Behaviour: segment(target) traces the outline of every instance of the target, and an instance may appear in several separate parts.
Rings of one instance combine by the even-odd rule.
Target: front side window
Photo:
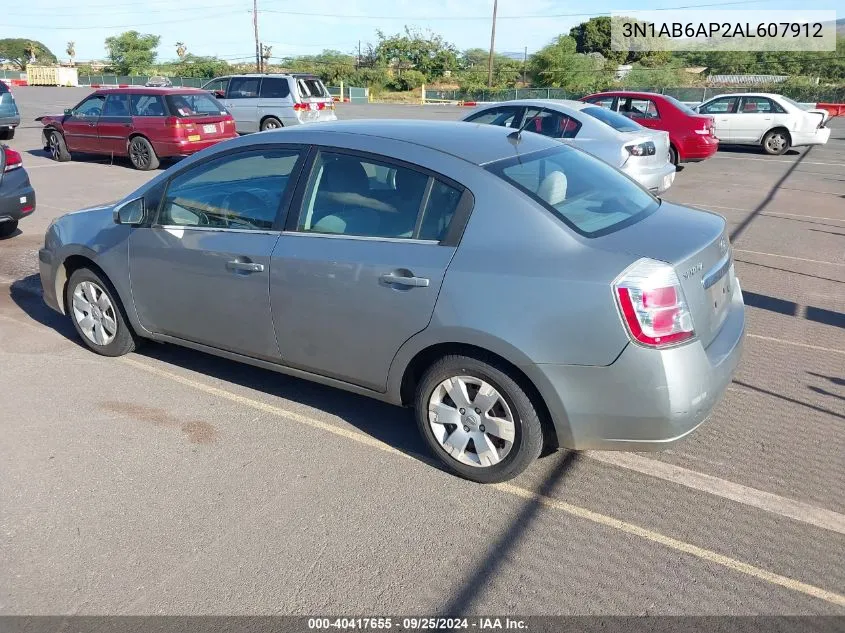
[[[494,125],[504,127],[511,127],[518,112],[519,108],[511,106],[506,106],[502,107],[492,108],[472,115],[465,120],[468,122],[483,124]]]
[[[586,237],[596,237],[635,223],[659,208],[659,200],[608,164],[572,147],[562,145],[560,147],[494,163],[487,168],[551,211],[568,225]]]
[[[132,112],[135,116],[152,117],[161,117],[166,116],[166,110],[164,105],[163,98],[159,95],[135,94],[130,97]]]
[[[205,93],[190,93],[186,94],[167,94],[166,99],[171,115],[179,117],[216,116],[222,115],[226,113],[225,109],[222,104],[209,94]]]
[[[236,99],[257,98],[259,95],[259,90],[261,79],[260,77],[236,77],[231,79],[228,94],[228,99]]]
[[[703,114],[719,114],[736,113],[737,109],[737,97],[728,97],[714,100],[700,108],[700,112]]]
[[[104,95],[94,95],[85,100],[76,107],[73,111],[73,115],[77,117],[89,118],[92,117],[98,117],[102,114],[105,97]]]
[[[554,138],[575,138],[582,124],[573,118],[562,113],[544,109],[534,108],[526,110],[522,125],[522,129]]]
[[[225,95],[229,82],[229,78],[219,78],[211,81],[204,85],[202,89],[214,93]]]
[[[623,115],[616,112],[595,106],[591,106],[580,110],[585,114],[589,115],[612,127],[616,130],[622,132],[633,132],[642,130],[642,126]]]
[[[287,187],[294,186],[288,181],[296,168],[300,154],[299,150],[281,149],[266,149],[233,154],[203,163],[173,178],[168,187],[158,219],[159,225],[189,227],[204,227],[224,229],[272,230]]]
[[[287,78],[283,78],[265,77],[261,83],[260,92],[260,98],[287,98],[290,94],[290,88]]]
[[[440,241],[444,238],[457,208],[462,192],[453,187],[417,170],[387,162],[343,154],[324,152],[319,155],[314,165],[296,230],[303,232],[381,238],[418,239]]]

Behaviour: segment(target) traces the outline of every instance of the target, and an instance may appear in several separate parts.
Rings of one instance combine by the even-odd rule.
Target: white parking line
[[[830,262],[792,256],[770,253],[738,249],[734,249],[734,252],[781,258],[812,263],[828,265],[845,267],[845,263]]]
[[[771,217],[785,216],[794,218],[816,220],[822,220],[842,222],[845,223],[845,218],[835,218],[816,216],[812,216],[797,214],[792,214],[778,211],[771,213],[761,213],[761,215],[765,215]]]
[[[502,483],[490,486],[507,494],[532,501],[547,507],[596,524],[639,537],[666,547],[747,575],[756,579],[825,601],[836,606],[845,607],[845,595],[831,591],[778,574],[665,535],[650,529],[522,488],[509,483]],[[343,437],[395,455],[412,458],[389,445],[362,433],[345,429],[313,419],[307,416],[218,388],[150,365],[127,357],[122,357],[119,361],[160,377],[257,410],[284,417]]]
[[[845,355],[845,350],[814,345],[772,337],[762,335],[752,334],[748,333],[747,337],[783,344],[810,349],[840,354]]]
[[[631,453],[598,451],[588,451],[584,454],[594,460],[617,467],[633,471],[727,499],[791,519],[845,535],[845,516],[836,512],[732,482],[723,479]]]
[[[834,218],[818,216],[814,216],[799,214],[792,214],[784,212],[777,211],[773,212],[763,212],[758,215],[769,217],[775,217],[784,216],[801,219],[812,220],[822,220],[842,222],[845,223],[845,218]],[[735,211],[751,213],[752,209],[740,208],[710,204],[706,205],[688,202],[678,202],[683,205],[703,210],[716,209],[730,210]]]
[[[774,159],[751,157],[738,157],[718,156],[717,159],[736,160],[745,160],[760,161],[772,163],[794,164],[800,162],[797,160],[790,160]],[[840,167],[842,165],[837,163],[805,161],[799,161],[804,165],[819,165]]]

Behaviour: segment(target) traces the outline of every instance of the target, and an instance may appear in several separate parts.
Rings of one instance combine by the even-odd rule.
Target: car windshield
[[[590,106],[581,111],[609,125],[618,131],[623,132],[635,132],[641,130],[642,126],[625,116],[604,108],[596,106]]]
[[[167,94],[166,99],[172,115],[180,117],[213,116],[219,116],[226,113],[224,106],[212,96],[206,93],[191,93],[189,94]]]
[[[660,206],[660,201],[614,168],[582,151],[566,146],[492,163],[487,169],[513,185],[550,210],[574,230],[587,237],[597,237],[633,224],[655,211]]]
[[[691,115],[695,115],[697,114],[692,108],[673,97],[668,95],[664,95],[664,98],[671,103],[677,108],[686,114]]]

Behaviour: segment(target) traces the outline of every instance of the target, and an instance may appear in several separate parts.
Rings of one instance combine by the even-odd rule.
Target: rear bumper
[[[698,162],[711,157],[718,151],[719,141],[714,137],[699,135],[693,137],[686,137],[678,148],[680,162]]]
[[[17,221],[34,213],[36,205],[36,198],[34,190],[31,185],[27,173],[22,169],[16,169],[5,174],[0,182],[0,222]]]
[[[706,348],[698,341],[665,350],[648,349],[630,343],[611,366],[601,367],[551,365],[534,365],[523,368],[540,391],[552,415],[561,445],[572,449],[648,451],[662,450],[684,438],[706,420],[730,383],[740,359],[745,335],[745,317],[741,291],[737,284],[731,309],[718,335]]]
[[[830,138],[831,132],[831,128],[826,127],[822,127],[809,132],[791,132],[791,142],[792,146],[805,146],[826,144]]]
[[[0,129],[7,128],[13,128],[17,127],[20,123],[20,115],[0,115]]]
[[[633,163],[629,160],[626,164],[622,166],[621,170],[651,192],[659,194],[670,188],[674,180],[676,173],[675,165],[668,161],[664,164],[656,167],[646,167]]]
[[[159,157],[168,157],[189,156],[203,150],[222,142],[238,137],[235,133],[233,136],[197,141],[185,141],[161,143],[157,143],[155,149]]]

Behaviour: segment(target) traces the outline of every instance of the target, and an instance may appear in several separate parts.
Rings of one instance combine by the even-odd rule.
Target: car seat
[[[354,235],[378,235],[379,223],[378,212],[344,198],[343,194],[356,194],[363,197],[369,197],[369,178],[360,160],[344,156],[333,159],[324,165],[312,216],[311,229],[317,232],[338,233]]]

